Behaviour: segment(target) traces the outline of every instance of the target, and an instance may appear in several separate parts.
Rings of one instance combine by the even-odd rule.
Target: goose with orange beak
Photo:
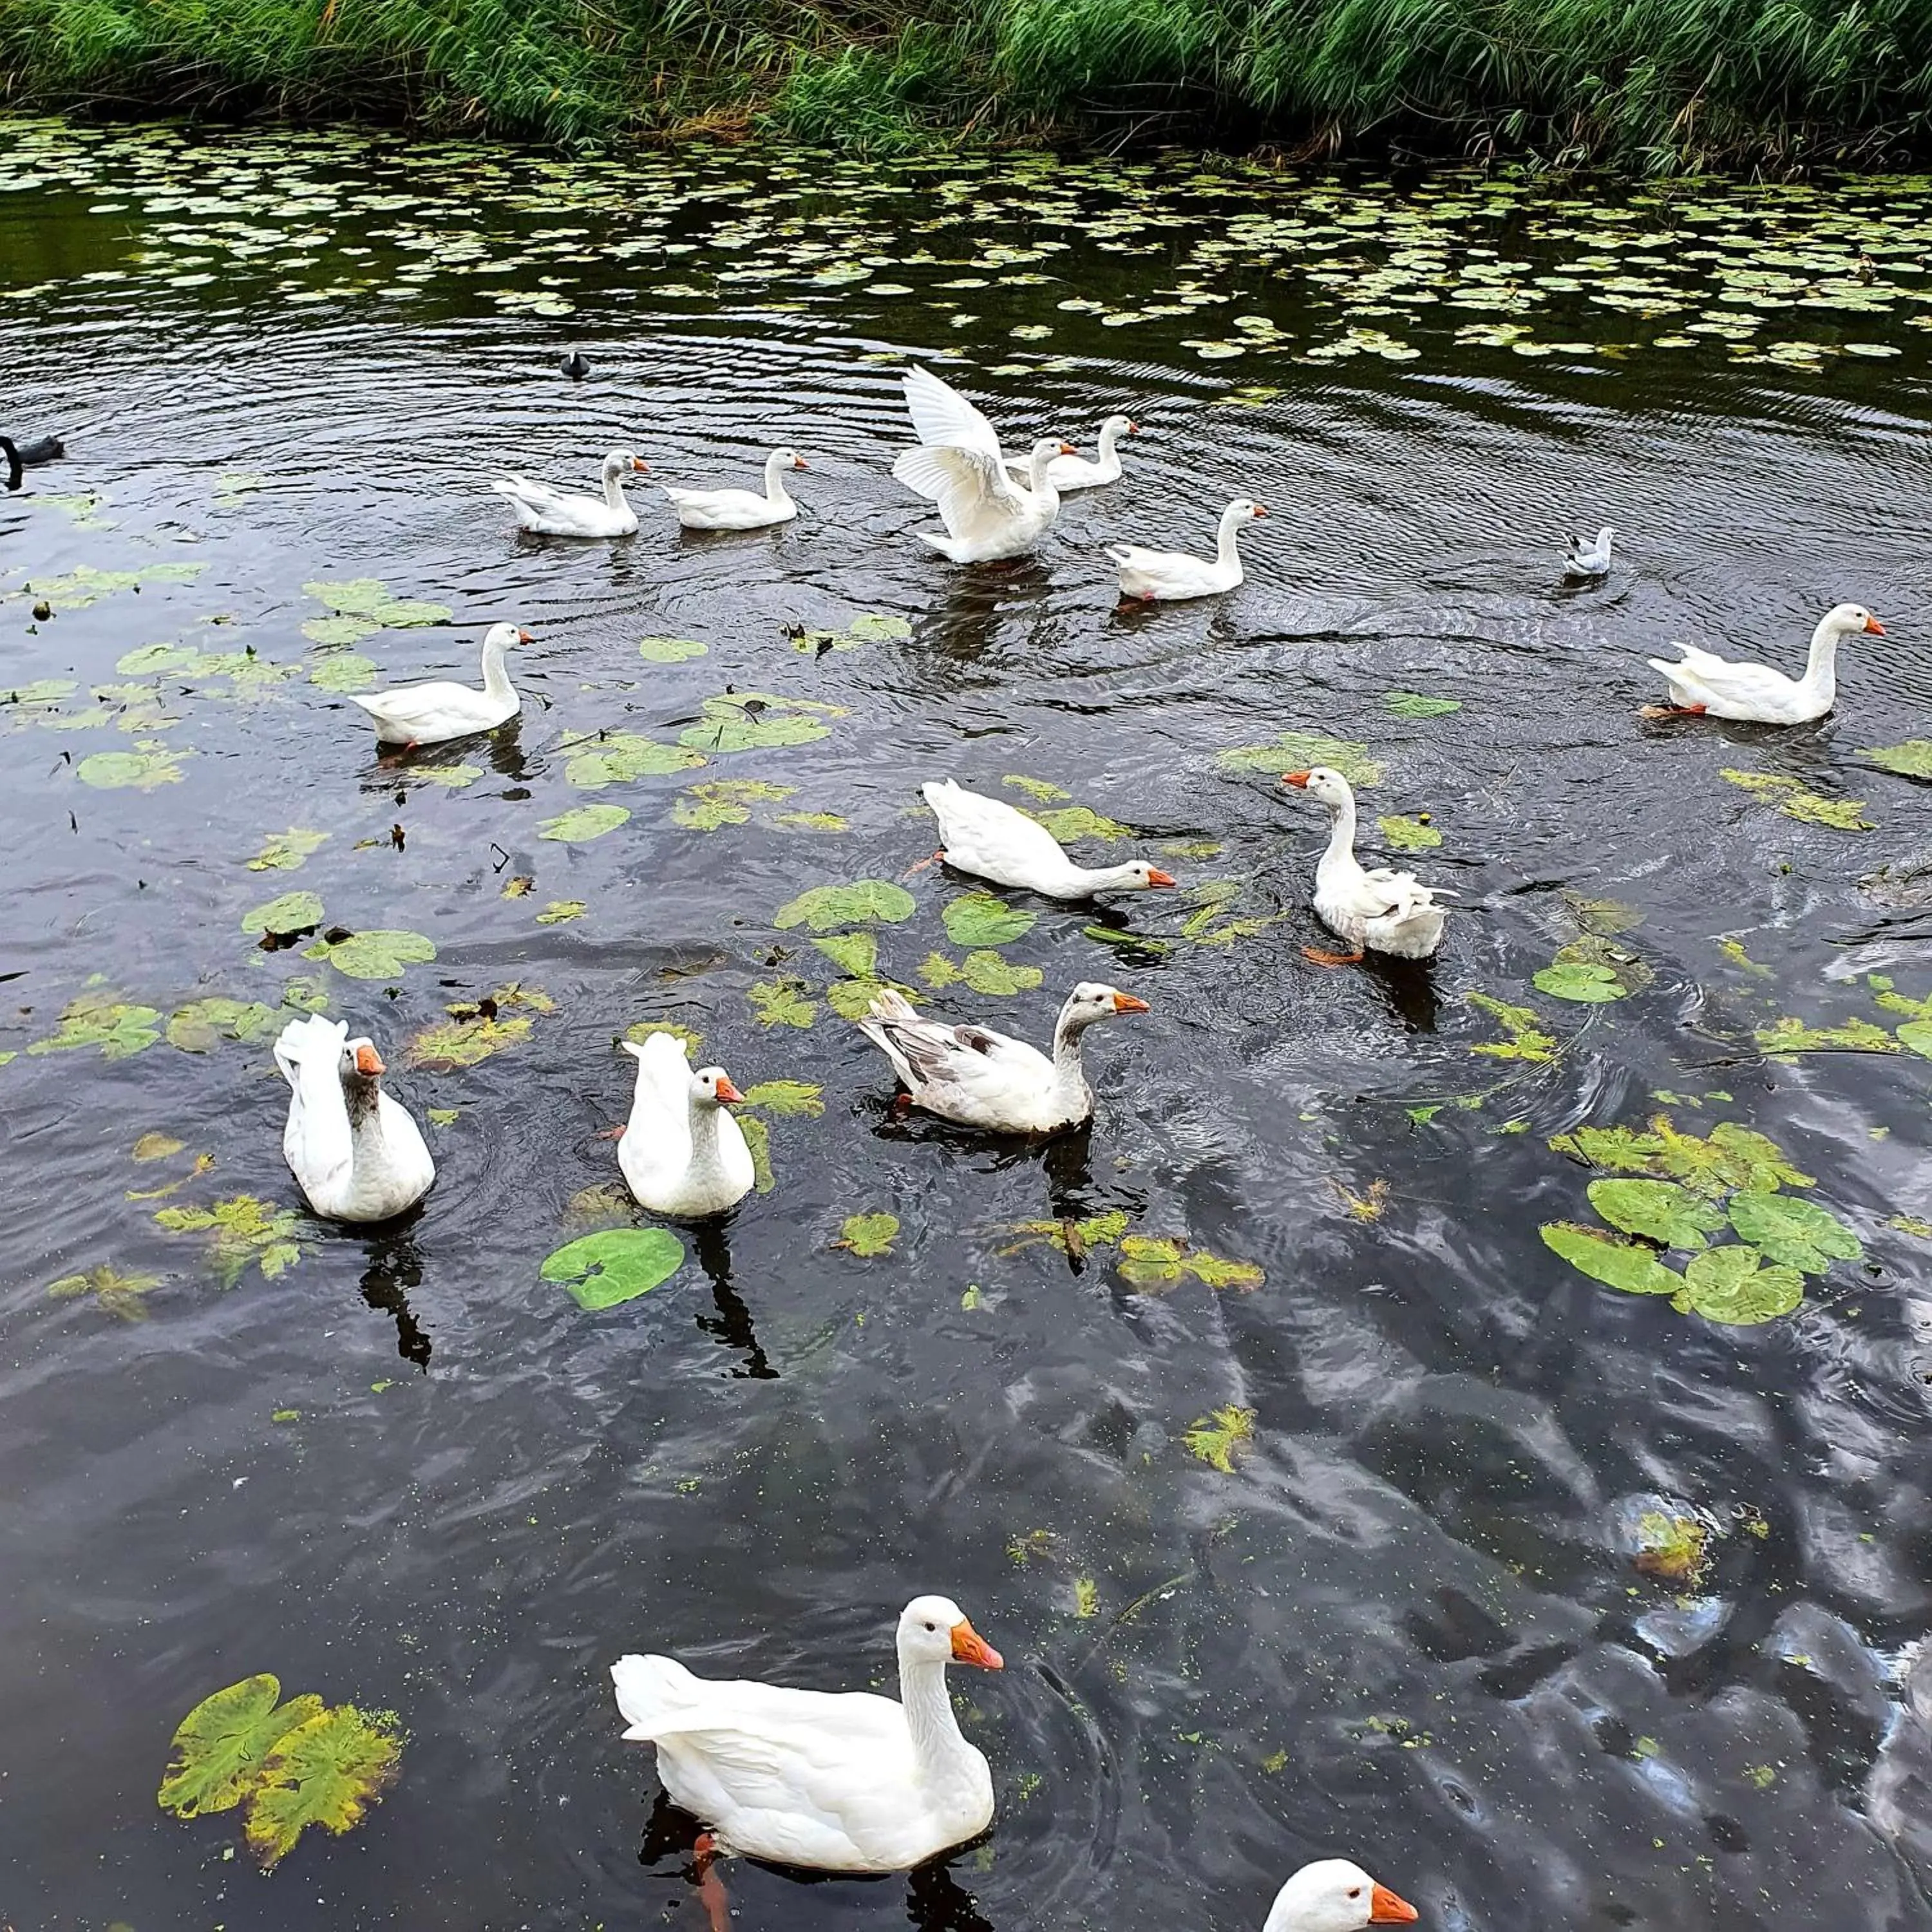
[[[742,489],[696,490],[665,486],[664,494],[673,506],[682,527],[702,531],[742,531],[785,523],[796,518],[799,507],[788,491],[784,478],[787,472],[807,470],[806,460],[788,447],[772,451],[764,466],[765,489],[763,494]]]
[[[1643,706],[1640,715],[1652,718],[1696,715],[1780,726],[1808,722],[1825,716],[1835,703],[1835,656],[1842,639],[1859,634],[1886,635],[1882,623],[1862,606],[1846,602],[1828,611],[1814,630],[1804,676],[1795,680],[1772,668],[1754,662],[1729,661],[1689,645],[1678,644],[1682,661],[1648,660],[1665,678],[1672,700],[1670,705]]]
[[[1219,522],[1216,556],[1205,560],[1185,553],[1159,551],[1132,545],[1108,546],[1106,554],[1116,566],[1121,598],[1142,601],[1185,601],[1230,591],[1244,582],[1244,573],[1237,548],[1238,533],[1246,523],[1268,514],[1264,505],[1246,498],[1229,502]]]
[[[1076,454],[1056,456],[1048,466],[1047,478],[1061,495],[1108,484],[1118,480],[1124,470],[1118,446],[1120,436],[1139,434],[1139,426],[1125,413],[1114,413],[1104,418],[1099,431],[1096,459],[1090,460]],[[1004,460],[1008,473],[1015,482],[1024,485],[1028,482],[1028,460],[1010,456]]]
[[[1358,1864],[1343,1858],[1318,1861],[1300,1868],[1282,1887],[1265,1921],[1264,1932],[1361,1932],[1371,1925],[1412,1923],[1420,1917],[1415,1907],[1375,1880]]]
[[[656,1744],[659,1777],[673,1800],[710,1826],[710,1850],[827,1870],[876,1874],[908,1869],[978,1834],[992,1820],[994,1790],[985,1756],[962,1736],[946,1682],[950,1662],[999,1670],[1004,1661],[950,1598],[926,1594],[907,1605],[896,1627],[901,1699],[859,1692],[832,1694],[747,1681],[701,1678],[668,1656],[634,1654],[620,1658],[610,1672],[626,1739]]]
[[[755,1166],[742,1129],[725,1109],[745,1099],[722,1066],[692,1071],[685,1042],[671,1034],[654,1031],[640,1042],[626,1040],[622,1048],[638,1060],[632,1112],[619,1142],[619,1162],[626,1185],[640,1204],[658,1214],[697,1220],[723,1212],[743,1197],[754,1184]]]
[[[1316,869],[1313,906],[1318,918],[1350,947],[1344,954],[1304,947],[1306,956],[1324,965],[1359,963],[1367,950],[1411,959],[1431,958],[1441,945],[1445,913],[1437,900],[1454,894],[1421,884],[1412,873],[1387,868],[1364,869],[1354,855],[1358,810],[1352,788],[1343,775],[1330,768],[1317,766],[1283,775],[1282,784],[1304,790],[1327,806],[1332,818],[1330,838]]]
[[[347,1037],[347,1023],[312,1014],[286,1024],[274,1044],[274,1058],[292,1091],[284,1142],[284,1156],[312,1210],[326,1218],[355,1222],[380,1222],[402,1213],[426,1194],[435,1178],[434,1166],[418,1126],[407,1110],[380,1089],[386,1067],[372,1041]]]
[[[614,451],[606,454],[601,467],[601,496],[565,492],[542,482],[514,473],[493,478],[488,487],[508,501],[520,526],[533,532],[564,537],[607,538],[629,535],[637,530],[638,518],[624,494],[624,479],[628,474],[647,472],[648,465],[628,451]]]
[[[508,650],[532,640],[530,632],[506,622],[490,626],[482,640],[481,691],[452,682],[434,681],[348,697],[374,718],[378,743],[410,748],[442,742],[494,729],[518,714],[521,701],[509,680],[505,661]]]
[[[1172,874],[1141,860],[1098,868],[1073,862],[1047,828],[1004,800],[966,790],[951,779],[922,784],[921,793],[938,820],[943,848],[933,856],[955,868],[1004,886],[1063,900],[1084,899],[1102,892],[1172,887],[1178,883]]]

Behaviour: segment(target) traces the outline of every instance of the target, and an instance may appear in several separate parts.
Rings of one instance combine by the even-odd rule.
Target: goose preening
[[[1264,1922],[1264,1932],[1361,1932],[1370,1925],[1413,1922],[1420,1916],[1415,1907],[1373,1880],[1359,1865],[1344,1858],[1316,1861],[1300,1868],[1281,1887]]]
[[[1836,605],[1820,620],[1811,638],[1804,674],[1796,680],[1766,665],[1730,661],[1680,642],[1681,661],[1647,660],[1666,680],[1672,704],[1643,706],[1640,715],[1652,718],[1692,715],[1780,725],[1809,722],[1823,716],[1835,702],[1835,656],[1840,639],[1860,632],[1884,636],[1883,626],[1861,605],[1848,603]]]
[[[1097,460],[1090,460],[1076,454],[1056,456],[1048,466],[1047,476],[1058,494],[1063,495],[1112,483],[1122,475],[1122,465],[1117,445],[1123,434],[1138,434],[1138,425],[1125,414],[1116,413],[1105,418],[1099,432]],[[1022,485],[1030,484],[1028,460],[1008,456],[1004,462],[1010,478]]]
[[[1599,578],[1607,574],[1610,567],[1616,532],[1612,526],[1602,526],[1593,544],[1588,544],[1574,534],[1570,538],[1570,550],[1566,561],[1566,575],[1578,578]]]
[[[857,1022],[861,1031],[886,1054],[914,1106],[962,1126],[1010,1133],[1047,1134],[1078,1124],[1091,1116],[1095,1100],[1081,1063],[1082,1040],[1088,1027],[1118,1014],[1148,1012],[1147,1002],[1102,983],[1082,982],[1070,992],[1058,1018],[1051,1059],[1028,1043],[980,1025],[952,1025],[923,1018],[898,992],[888,988],[874,999],[868,1017]]]
[[[1172,887],[1178,882],[1167,872],[1139,860],[1100,868],[1088,868],[1074,862],[1045,826],[1006,802],[966,790],[951,779],[925,782],[921,792],[938,820],[942,844],[939,856],[950,866],[999,884],[1060,899],[1080,900],[1103,891]]]
[[[494,626],[484,634],[482,656],[482,691],[450,682],[430,682],[371,694],[346,695],[374,718],[378,742],[411,747],[436,743],[494,729],[517,714],[521,701],[509,682],[504,656],[512,646],[532,641],[531,633],[507,622]]]
[[[1352,788],[1343,775],[1330,768],[1318,766],[1283,775],[1282,784],[1304,790],[1328,806],[1333,820],[1329,842],[1317,867],[1313,906],[1318,919],[1352,949],[1340,956],[1304,947],[1306,955],[1322,964],[1342,964],[1358,962],[1367,950],[1412,959],[1432,957],[1442,940],[1445,914],[1436,899],[1455,895],[1422,885],[1411,873],[1386,868],[1366,871],[1354,854],[1358,810]]]
[[[354,1222],[380,1222],[402,1213],[425,1195],[435,1178],[434,1166],[416,1121],[405,1108],[380,1089],[385,1065],[369,1039],[349,1040],[347,1023],[312,1014],[286,1024],[274,1043],[274,1056],[292,1091],[284,1141],[284,1156],[310,1208],[320,1216]]]
[[[1109,545],[1106,553],[1118,566],[1120,590],[1124,598],[1149,601],[1181,601],[1224,592],[1240,585],[1244,574],[1238,551],[1238,532],[1248,522],[1268,514],[1264,504],[1240,498],[1229,502],[1220,520],[1216,556],[1205,560],[1184,553],[1159,551],[1131,545]]]
[[[623,477],[628,472],[646,472],[648,465],[628,452],[612,452],[605,456],[602,464],[602,497],[562,492],[542,482],[515,473],[493,478],[488,487],[509,501],[520,525],[527,530],[548,535],[586,538],[602,538],[628,535],[638,529],[638,517],[624,494]]]
[[[748,530],[789,521],[796,516],[798,506],[786,490],[784,472],[808,469],[806,460],[787,447],[772,451],[764,466],[765,488],[763,494],[742,488],[705,490],[664,487],[664,493],[675,509],[680,524],[686,529],[700,530]]]
[[[4,436],[0,436],[0,457],[4,459],[7,471],[5,488],[8,492],[17,492],[22,486],[24,468],[52,462],[64,454],[64,446],[58,437],[44,436],[22,445]]]
[[[670,1798],[710,1826],[710,1849],[836,1872],[880,1874],[908,1869],[980,1833],[993,1816],[993,1788],[985,1756],[962,1736],[946,1686],[946,1666],[952,1660],[998,1670],[1004,1664],[950,1599],[929,1594],[911,1601],[897,1625],[900,1701],[863,1691],[834,1694],[775,1686],[746,1679],[702,1679],[668,1656],[626,1655],[610,1670],[626,1739],[656,1744],[659,1776]]]
[[[693,1220],[722,1213],[743,1197],[754,1185],[754,1164],[741,1128],[725,1110],[745,1098],[721,1066],[710,1066],[693,1073],[684,1042],[669,1033],[652,1033],[641,1042],[622,1042],[638,1062],[632,1111],[618,1144],[619,1162],[626,1183],[639,1204],[658,1214]]]
[[[1008,474],[997,433],[986,417],[956,391],[923,368],[914,368],[902,378],[905,397],[922,447],[902,452],[893,465],[893,476],[934,503],[948,534],[942,537],[921,532],[922,539],[957,564],[1014,557],[1030,550],[1058,515],[1060,500],[1048,472],[1055,458],[1078,454],[1072,446],[1052,438],[1035,442],[1028,458],[1026,483],[1017,484]]]

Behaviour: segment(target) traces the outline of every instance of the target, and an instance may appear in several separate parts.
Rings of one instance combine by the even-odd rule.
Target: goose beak
[[[810,466],[806,459],[795,454],[792,466],[794,469],[798,470],[808,470]]]
[[[1886,634],[1883,626],[1876,618],[1868,616],[1863,627],[1864,631],[1868,633],[1880,635]]]
[[[1001,1654],[984,1642],[973,1628],[969,1621],[963,1620],[951,1629],[951,1656],[956,1661],[992,1670],[1004,1668]]]
[[[727,1076],[721,1074],[716,1084],[716,1096],[720,1102],[730,1103],[742,1103],[746,1096]]]
[[[1253,506],[1252,514],[1256,518],[1265,517],[1269,514],[1264,503],[1256,502]]]
[[[1128,434],[1136,434],[1140,433],[1139,425],[1130,419],[1127,422]]]
[[[638,472],[648,472],[648,465],[641,459],[633,457],[631,460],[630,467],[632,471]]]
[[[1151,1010],[1148,1003],[1136,996],[1124,993],[1116,992],[1114,1000],[1114,1010],[1119,1013],[1143,1013]]]
[[[1404,1923],[1413,1922],[1420,1918],[1418,1909],[1378,1882],[1372,1886],[1370,1918],[1371,1923]]]
[[[1067,442],[1063,442],[1058,445],[1058,454],[1063,456],[1076,456],[1078,453],[1077,447]]]
[[[526,644],[535,641],[532,634],[526,630],[519,628],[518,633],[518,643]]]
[[[374,1077],[380,1076],[386,1072],[385,1065],[373,1045],[364,1045],[357,1048],[356,1058],[357,1071],[364,1076]]]
[[[1309,783],[1311,774],[1308,770],[1304,770],[1284,774],[1281,781],[1283,784],[1304,789]]]
[[[1156,887],[1172,887],[1178,885],[1178,879],[1162,869],[1150,868],[1148,881],[1150,886]]]

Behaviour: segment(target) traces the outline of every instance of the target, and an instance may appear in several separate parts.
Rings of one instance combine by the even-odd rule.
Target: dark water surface
[[[734,1868],[745,1928],[1258,1928],[1275,1885],[1304,1858],[1358,1857],[1445,1932],[1930,1927],[1923,1810],[1891,1796],[1925,1738],[1904,1679],[1932,1613],[1932,1069],[1893,1031],[1932,993],[1922,788],[1854,756],[1921,734],[1932,699],[1928,628],[1925,182],[1650,196],[1028,162],[927,173],[739,152],[625,167],[358,136],[105,133],[13,123],[0,152],[1,428],[59,431],[68,460],[0,502],[0,1921],[34,1928],[510,1928],[702,1923],[676,1847],[640,1862],[655,1792],[650,1753],[620,1743],[607,1666],[622,1650],[829,1688],[890,1684],[892,1622],[916,1592],[956,1595],[1009,1668],[955,1674],[999,1813],[950,1874],[802,1886]],[[944,773],[1026,803],[1035,780],[1133,830],[1187,886],[1039,920],[1003,952],[1044,982],[1009,994],[927,990],[964,952],[942,922],[969,883],[927,869],[878,970],[1036,1040],[1071,982],[1116,981],[1152,1003],[1090,1040],[1092,1130],[1046,1149],[896,1119],[885,1065],[827,1002],[848,968],[773,915],[799,891],[896,878],[933,848],[915,785]],[[1769,1136],[1863,1252],[1805,1276],[1796,1311],[1754,1326],[1599,1286],[1544,1244],[1539,1225],[1600,1225],[1588,1168],[1549,1144],[1663,1114]],[[628,1027],[680,1025],[742,1084],[820,1088],[822,1111],[768,1114],[775,1186],[689,1239],[682,1271],[654,1293],[586,1313],[538,1269],[560,1243],[631,1216],[602,1130],[625,1117]],[[409,1736],[394,1789],[351,1835],[312,1832],[266,1879],[234,1814],[182,1822],[154,1802],[175,1726],[208,1693],[272,1670],[286,1690],[394,1712]],[[934,360],[1016,445],[1126,406],[1142,421],[1120,484],[1071,502],[1036,559],[962,573],[927,555],[887,469],[908,436],[897,374]],[[1414,864],[1462,896],[1432,970],[1322,970],[1306,906],[1323,826],[1276,782],[1222,754],[1300,732],[1364,747],[1385,769],[1364,815],[1430,814]],[[284,1000],[323,1000],[386,1052],[441,1175],[422,1211],[374,1233],[303,1213],[280,1156]],[[634,538],[561,544],[519,536],[482,486],[502,469],[581,484],[614,446],[670,482],[746,482],[787,441],[812,464],[795,524],[736,538],[681,539],[659,499]],[[1887,622],[1846,649],[1837,712],[1786,732],[1644,725],[1646,658],[1680,636],[1796,670],[1811,624],[1854,598]],[[510,619],[538,640],[514,662],[521,719],[488,741],[380,764],[344,689],[426,674],[470,676],[488,622]],[[1204,544],[1237,491],[1270,512],[1247,540],[1248,584],[1224,600],[1118,616],[1101,544]],[[250,909],[310,890],[351,930],[407,929],[434,960],[362,981],[243,929]],[[446,1010],[509,986],[538,991],[526,1036],[468,1067],[410,1064]],[[616,729],[709,762],[597,785],[581,735]],[[704,702],[764,692],[802,742],[719,749]],[[446,607],[448,622],[334,626],[305,585]],[[1566,591],[1565,532],[1612,523],[1624,547],[1609,583]],[[1869,831],[1808,822],[1720,775],[1796,782],[1782,796],[1864,801]],[[1552,998],[1532,982],[1580,944],[1628,996]],[[167,1226],[239,1197],[269,1232],[226,1250]],[[1766,1057],[1758,1036],[1781,1016],[1887,1050]],[[1672,1517],[1702,1527],[1704,1560],[1678,1577],[1635,1560]],[[801,651],[788,627],[844,632],[862,614],[899,616],[910,634]],[[831,1245],[859,1212],[897,1216],[893,1252],[864,1261]],[[1246,1270],[1178,1270],[1119,1238],[1168,1236]],[[540,829],[581,805],[630,815],[587,843]],[[326,841],[287,869],[248,868],[292,829]]]

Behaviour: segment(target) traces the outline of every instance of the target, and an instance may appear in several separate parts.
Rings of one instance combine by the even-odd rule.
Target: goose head
[[[606,479],[618,477],[628,472],[646,472],[648,466],[644,460],[628,451],[613,451],[603,459],[602,473]]]
[[[1120,868],[1119,885],[1124,888],[1140,890],[1174,887],[1178,884],[1174,875],[1144,861],[1126,862]]]
[[[1100,982],[1080,982],[1072,990],[1062,1010],[1059,1027],[1062,1031],[1075,1032],[1119,1014],[1148,1012],[1150,1009],[1147,1001]]]
[[[1059,456],[1076,456],[1078,452],[1075,446],[1059,439],[1047,438],[1036,441],[1030,452],[1029,462],[1031,473],[1036,476],[1043,476],[1052,462]]]
[[[722,1066],[713,1066],[699,1070],[692,1075],[689,1091],[690,1102],[694,1108],[714,1108],[742,1102],[745,1097]]]
[[[376,1106],[380,1080],[386,1069],[371,1040],[364,1037],[344,1041],[338,1070],[351,1123],[361,1122]]]
[[[1852,603],[1844,603],[1834,607],[1826,615],[1821,627],[1843,635],[1864,632],[1881,635],[1886,634],[1882,624],[1864,607]]]
[[[501,652],[519,645],[534,642],[532,634],[514,623],[502,622],[493,626],[487,631],[483,641],[485,650]]]
[[[1374,1880],[1358,1864],[1340,1858],[1318,1861],[1302,1867],[1282,1886],[1265,1922],[1264,1932],[1360,1932],[1372,1924],[1413,1922],[1420,1916],[1414,1906]]]
[[[810,467],[804,459],[789,447],[781,447],[773,452],[768,460],[768,467],[775,470],[804,470]]]
[[[1342,775],[1332,769],[1319,766],[1282,775],[1283,784],[1302,789],[1326,804],[1331,810],[1338,810],[1354,802],[1354,794],[1349,782]]]
[[[1265,504],[1252,500],[1238,499],[1230,502],[1223,513],[1223,520],[1238,523],[1266,517],[1268,514]]]
[[[956,1661],[994,1670],[1004,1668],[1004,1659],[975,1632],[964,1614],[952,1600],[937,1594],[916,1598],[902,1612],[898,1624],[897,1645],[902,1660],[936,1664]]]
[[[1138,424],[1124,413],[1115,413],[1106,418],[1101,427],[1101,436],[1111,441],[1124,434],[1132,435],[1139,434]]]

